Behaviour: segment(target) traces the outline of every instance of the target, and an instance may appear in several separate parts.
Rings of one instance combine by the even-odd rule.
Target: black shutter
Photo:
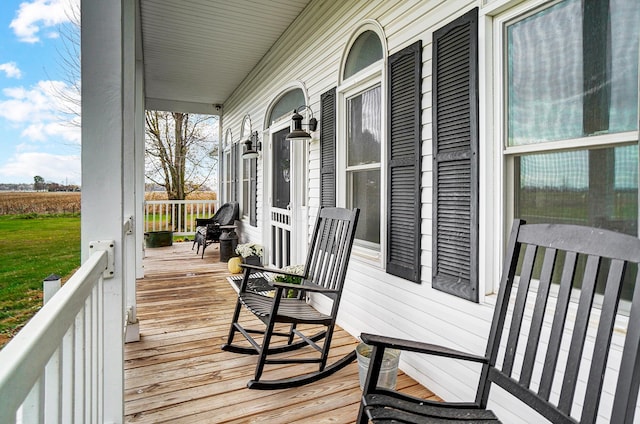
[[[249,217],[251,226],[257,226],[257,165],[258,159],[254,158],[249,160],[249,192]]]
[[[420,236],[421,232],[420,201],[421,121],[421,71],[422,61],[421,57],[422,47],[419,41],[388,57],[388,142],[387,185],[389,196],[388,200],[387,257],[386,269],[388,273],[416,282],[420,283]]]
[[[435,32],[433,38],[433,187],[433,288],[476,302],[478,301],[478,207],[479,203],[478,174],[478,84],[477,21],[478,12],[477,8]]]
[[[320,143],[320,207],[336,207],[336,186],[335,182],[336,174],[336,160],[335,156],[336,146],[336,87],[321,95]]]

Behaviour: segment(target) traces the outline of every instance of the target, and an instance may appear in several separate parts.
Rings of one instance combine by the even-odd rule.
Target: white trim
[[[509,146],[504,149],[504,155],[517,155],[542,152],[555,152],[580,149],[587,149],[600,146],[615,146],[629,144],[636,144],[638,140],[638,131],[629,131],[627,132],[615,133],[599,135],[570,139],[515,146]]]
[[[363,21],[351,35],[342,54],[338,77],[339,85],[336,90],[336,132],[337,136],[336,151],[336,205],[346,207],[347,194],[347,168],[351,171],[366,169],[380,169],[380,246],[379,250],[356,245],[352,248],[352,257],[377,268],[384,270],[386,262],[386,251],[387,235],[385,229],[387,216],[387,172],[386,168],[387,158],[387,123],[385,118],[387,114],[387,86],[386,82],[388,54],[388,46],[383,27],[375,20],[368,19]],[[380,102],[381,124],[380,131],[381,145],[380,160],[378,164],[347,167],[346,160],[346,130],[347,110],[346,103],[349,99],[377,86],[381,88]],[[382,48],[382,58],[356,73],[347,79],[342,78],[346,61],[356,39],[364,32],[370,30],[377,34]],[[339,140],[345,140],[342,144]]]
[[[478,303],[484,303],[488,295],[497,292],[500,275],[500,265],[503,257],[501,224],[503,220],[502,209],[501,183],[503,170],[501,153],[495,144],[494,105],[493,57],[493,19],[480,13],[478,19],[478,57],[479,123],[479,157],[485,159],[479,161],[478,168],[479,185],[481,192],[479,197],[478,260]],[[493,187],[499,189],[489,190],[485,187]],[[500,245],[500,249],[495,248]]]

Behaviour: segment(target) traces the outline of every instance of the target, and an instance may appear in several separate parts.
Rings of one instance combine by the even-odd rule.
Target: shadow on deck
[[[271,391],[248,390],[245,383],[252,378],[257,357],[224,352],[220,348],[227,334],[236,294],[226,279],[229,274],[226,264],[219,262],[219,246],[215,245],[208,249],[203,260],[191,248],[191,243],[177,243],[169,247],[147,249],[144,261],[145,277],[137,283],[137,299],[141,341],[125,345],[125,406],[126,422],[133,423],[187,422],[191,424],[200,423],[351,423],[355,420],[361,393],[358,382],[358,368],[355,362],[337,373],[320,381],[299,388]],[[334,335],[330,363],[355,348],[358,340],[339,328]],[[398,378],[398,387],[409,393],[425,397],[434,395],[401,372]],[[292,366],[278,369],[273,366],[271,378],[286,377]]]

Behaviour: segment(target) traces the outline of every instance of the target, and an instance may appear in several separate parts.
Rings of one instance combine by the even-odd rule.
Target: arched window
[[[382,45],[380,39],[376,33],[371,30],[367,30],[359,35],[352,45],[347,58],[344,69],[343,78],[347,79],[368,66],[382,59],[383,55]]]
[[[268,121],[269,125],[286,115],[290,115],[292,111],[300,106],[305,104],[305,97],[302,89],[297,88],[285,93],[274,105],[269,116]]]
[[[248,114],[244,116],[243,122],[241,128],[240,137],[240,141],[241,143],[250,138],[252,129],[250,116]]]
[[[371,251],[374,256],[381,255],[381,233],[383,194],[383,187],[381,161],[384,142],[382,123],[383,87],[384,83],[383,73],[384,69],[382,42],[378,34],[370,29],[364,29],[354,40],[348,50],[342,73],[344,81],[356,74],[363,75],[363,70],[367,74],[357,82],[345,84],[338,88],[342,112],[340,118],[343,122],[341,138],[347,142],[342,149],[344,172],[344,196],[346,206],[350,208],[356,207],[360,208],[360,219],[356,234],[356,245]]]

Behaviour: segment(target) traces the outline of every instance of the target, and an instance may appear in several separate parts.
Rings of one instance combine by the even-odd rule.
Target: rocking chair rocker
[[[275,290],[273,298],[246,289],[252,272],[271,273],[294,277],[298,276],[276,269],[243,264],[244,274],[226,345],[221,346],[223,350],[239,353],[259,355],[254,377],[247,385],[249,389],[277,389],[300,386],[323,378],[334,373],[355,360],[355,350],[333,364],[327,366],[328,355],[354,237],[359,213],[359,209],[321,208],[316,223],[300,285],[274,281],[270,282]],[[318,363],[319,371],[289,378],[272,380],[261,380],[265,364]],[[306,292],[323,294],[333,301],[330,314],[323,314],[306,301]],[[243,328],[238,319],[244,307],[263,322],[265,329]],[[272,355],[296,350],[308,346],[320,353],[319,357],[282,357],[272,358]],[[298,328],[299,324],[323,325],[326,329],[309,336]],[[251,346],[234,345],[235,333],[241,333]],[[284,337],[286,341],[272,345],[273,336]],[[287,294],[291,289],[298,290],[297,298],[287,298]],[[288,324],[288,331],[280,331],[275,324]],[[257,340],[250,334],[262,334],[262,339]],[[315,343],[323,339],[322,347]],[[300,340],[294,342],[297,336]]]

